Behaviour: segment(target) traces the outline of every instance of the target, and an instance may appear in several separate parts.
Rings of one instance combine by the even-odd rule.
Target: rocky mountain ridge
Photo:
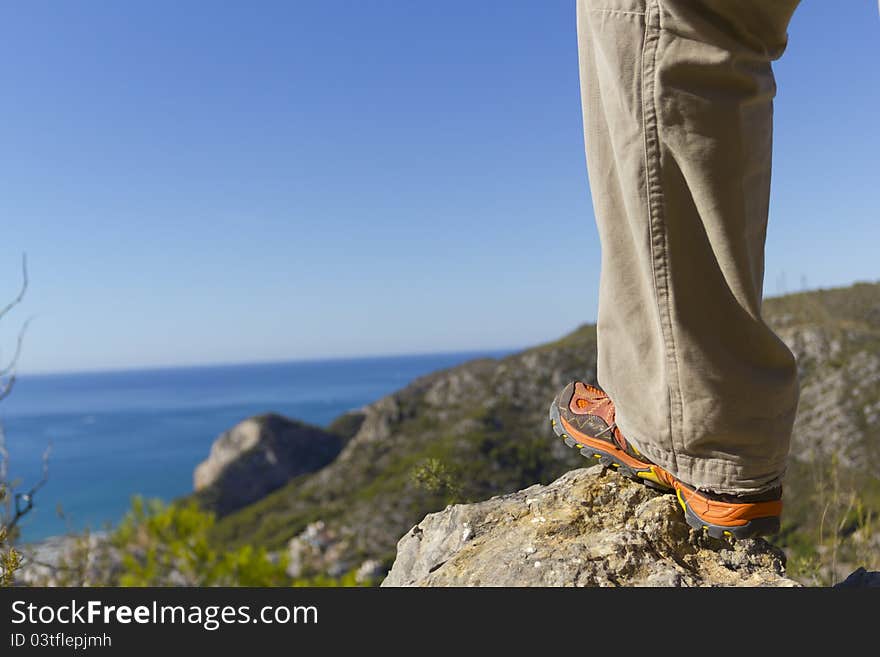
[[[249,543],[295,551],[302,572],[337,572],[373,560],[391,566],[397,539],[428,514],[455,502],[477,501],[552,481],[585,462],[551,438],[546,425],[546,403],[565,382],[574,378],[595,382],[595,327],[584,326],[561,340],[497,360],[478,360],[428,375],[337,422],[349,429],[350,439],[334,461],[314,472],[296,476],[276,491],[220,520],[214,536],[218,544],[239,545]],[[764,316],[797,355],[801,382],[801,396],[786,487],[786,511],[782,533],[774,539],[805,564],[825,559],[823,550],[834,549],[838,572],[813,574],[836,582],[849,564],[833,540],[850,541],[858,553],[872,557],[880,554],[880,533],[855,518],[856,506],[864,518],[880,512],[880,483],[863,465],[880,455],[880,284],[859,284],[852,287],[795,294],[765,301]],[[304,532],[317,521],[332,540],[332,550],[302,551]],[[820,512],[826,527],[819,527]]]

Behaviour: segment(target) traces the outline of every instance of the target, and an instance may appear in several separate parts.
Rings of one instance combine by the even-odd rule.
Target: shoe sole
[[[680,488],[676,488],[675,493],[680,506],[684,512],[686,521],[692,528],[705,530],[712,538],[734,538],[738,539],[753,538],[764,535],[770,535],[778,533],[780,529],[780,518],[775,516],[756,518],[747,521],[744,525],[726,526],[708,523],[695,513],[688,504]]]
[[[614,470],[624,476],[655,490],[665,493],[674,493],[683,511],[687,524],[694,529],[706,531],[710,537],[721,539],[742,539],[778,533],[780,526],[779,516],[758,518],[747,521],[744,525],[732,526],[717,525],[706,521],[696,514],[688,504],[679,487],[673,488],[657,483],[645,477],[652,474],[650,468],[638,469],[633,467],[614,454],[596,445],[581,443],[567,433],[561,419],[556,401],[551,404],[549,415],[552,430],[570,448],[577,449],[582,456],[593,462]]]

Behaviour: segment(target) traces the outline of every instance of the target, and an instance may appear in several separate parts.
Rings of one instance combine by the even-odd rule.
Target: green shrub
[[[462,489],[459,479],[443,462],[435,458],[428,458],[411,470],[411,480],[414,485],[428,492],[445,498],[447,504],[453,504],[460,501]]]
[[[284,586],[291,582],[287,575],[285,558],[272,559],[265,549],[246,546],[231,551],[219,551],[210,545],[207,536],[215,521],[214,515],[199,509],[195,503],[167,505],[155,500],[146,501],[136,496],[129,512],[111,538],[112,545],[119,550],[122,561],[122,572],[118,578],[121,586]]]

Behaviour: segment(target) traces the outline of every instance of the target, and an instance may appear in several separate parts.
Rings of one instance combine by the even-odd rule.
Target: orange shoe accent
[[[781,499],[777,500],[745,503],[732,503],[711,499],[696,491],[690,489],[679,481],[675,479],[674,484],[679,500],[689,508],[697,516],[708,524],[712,524],[724,527],[737,527],[746,525],[749,521],[760,518],[777,517],[781,515],[783,504]]]
[[[560,418],[562,425],[565,429],[567,434],[577,442],[586,447],[594,449],[598,451],[607,452],[614,449],[614,457],[618,459],[634,469],[650,469],[653,464],[647,463],[639,460],[631,456],[608,441],[588,436],[577,429],[564,418]],[[660,470],[658,466],[652,466]]]

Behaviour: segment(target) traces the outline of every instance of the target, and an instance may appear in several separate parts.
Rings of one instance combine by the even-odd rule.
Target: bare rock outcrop
[[[315,471],[331,462],[339,453],[343,445],[343,439],[334,433],[275,414],[250,417],[219,436],[213,444],[208,458],[197,466],[194,472],[194,488],[201,503],[219,514],[224,515],[258,500],[285,484],[294,477]]]
[[[521,491],[474,504],[454,505],[426,517],[399,541],[396,561],[382,586],[757,586],[790,587],[800,585],[785,575],[783,552],[762,539],[749,539],[730,543],[699,535],[687,526],[673,496],[660,494],[596,466],[572,471],[546,486],[536,485]]]

